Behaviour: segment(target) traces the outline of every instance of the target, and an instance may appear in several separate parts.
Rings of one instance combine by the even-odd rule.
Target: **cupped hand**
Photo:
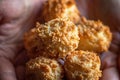
[[[41,11],[42,3],[46,0],[0,0],[0,80],[24,80],[24,74],[25,68],[24,70],[25,63],[27,60],[28,59],[25,51],[23,45],[23,41],[22,41],[24,33],[34,26],[35,22],[37,21],[40,14],[40,9]],[[118,53],[119,47],[115,44],[119,43],[118,40],[120,40],[120,36],[118,31],[114,31],[113,38],[114,38],[109,51],[107,53],[103,53],[101,56],[102,61],[102,65],[101,69],[103,70],[103,75],[101,79],[102,80],[119,80],[117,65],[117,59],[118,55],[114,53]],[[84,6],[88,2],[84,2],[85,0],[82,1],[80,5],[79,4],[79,9],[82,10],[83,14],[86,16],[88,16],[86,12],[89,12],[85,10],[89,10]],[[81,9],[86,8],[83,10]],[[78,0],[77,0],[78,2],[80,1]]]
[[[103,21],[104,24],[109,25],[111,30],[113,34],[113,38],[109,51],[104,53],[101,55],[102,65],[103,75],[101,79],[104,80],[120,80],[120,74],[119,76],[120,66],[120,14],[119,16],[120,12],[120,0],[90,0],[92,1],[87,1],[88,5],[87,4],[88,15],[90,19],[100,20]]]
[[[0,80],[24,80],[24,64],[27,59],[26,56],[23,46],[23,40],[22,42],[24,32],[25,32],[30,29],[34,25],[35,21],[36,21],[41,9],[42,3],[46,0],[0,0]]]

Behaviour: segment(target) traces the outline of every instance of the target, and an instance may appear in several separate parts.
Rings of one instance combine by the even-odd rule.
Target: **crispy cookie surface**
[[[56,18],[66,18],[64,17],[71,18],[69,19],[75,23],[78,23],[80,19],[80,14],[78,10],[74,0],[48,0],[44,5],[41,18],[43,21],[44,22],[46,22]]]
[[[71,55],[67,56],[64,67],[65,69],[66,76],[68,80],[99,80],[99,77],[101,77],[100,64],[101,64],[100,61],[99,57],[96,55],[96,53],[85,51],[75,51],[71,52]]]
[[[55,58],[62,57],[66,56],[69,52],[74,51],[78,46],[79,42],[78,29],[75,24],[68,19],[64,18],[59,18],[52,20],[48,22],[43,25],[38,24],[35,26],[37,26],[34,31],[33,33],[33,30],[29,32],[27,33],[29,34],[26,34],[25,38],[24,42],[25,40],[26,49],[28,50],[28,54],[32,57],[35,57],[40,55],[41,56],[50,57]],[[33,35],[34,35],[33,37],[29,36],[30,34],[34,33]]]
[[[26,79],[29,80],[62,80],[63,76],[63,70],[61,66],[56,60],[43,57],[36,57],[38,58],[32,59],[28,62],[27,61],[26,68]]]
[[[79,35],[80,39],[78,49],[79,50],[93,51],[94,52],[100,53],[108,50],[109,47],[112,39],[112,33],[110,31],[109,27],[102,24],[103,23],[99,21],[95,21],[84,19],[86,18],[81,18],[81,20],[78,26]]]

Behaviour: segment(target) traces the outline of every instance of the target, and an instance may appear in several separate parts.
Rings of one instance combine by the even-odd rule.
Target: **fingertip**
[[[117,55],[109,51],[107,52],[105,52],[100,56],[101,60],[101,66],[102,64],[101,68],[102,70],[112,67],[116,67],[117,65]]]
[[[118,67],[120,73],[120,53],[118,56]]]
[[[26,63],[29,59],[26,53],[27,52],[22,51],[24,52],[19,53],[19,55],[15,58],[14,63],[15,67],[21,65],[25,65]]]
[[[23,66],[19,66],[16,68],[16,72],[17,78],[19,80],[25,80],[25,67]]]
[[[17,80],[16,77],[16,75],[13,64],[7,59],[3,57],[0,57],[0,80]]]
[[[111,68],[110,68],[103,70],[103,74],[101,79],[99,80],[119,80],[119,74],[117,70],[117,68],[113,67]]]

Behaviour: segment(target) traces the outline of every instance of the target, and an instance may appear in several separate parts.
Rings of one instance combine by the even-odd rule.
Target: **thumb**
[[[6,58],[0,57],[0,80],[17,80],[14,68],[13,64],[8,60]]]

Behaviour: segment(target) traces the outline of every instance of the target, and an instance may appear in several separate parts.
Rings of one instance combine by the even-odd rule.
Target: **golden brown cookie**
[[[65,17],[69,18],[71,18],[69,19],[75,23],[78,23],[80,19],[80,14],[78,10],[74,0],[47,0],[47,1],[44,5],[41,18],[44,22],[46,22],[56,18],[67,18]]]
[[[31,59],[28,63],[27,61],[26,68],[26,79],[29,80],[62,80],[63,76],[63,69],[62,68],[57,61],[53,59],[49,59],[44,57],[38,57],[34,59]]]
[[[94,53],[93,52],[83,51],[74,51],[70,53],[72,54],[68,56],[67,56],[64,67],[65,68],[65,72],[66,74],[67,80],[99,80],[99,77],[101,77],[100,64],[101,64],[100,61],[99,57]]]
[[[102,24],[102,22],[98,21],[88,20],[84,18],[81,18],[81,20],[78,26],[79,31],[79,35],[80,39],[78,49],[79,50],[91,51],[99,53],[105,51],[107,51],[110,45],[112,37],[112,33],[110,31],[109,27]]]
[[[28,53],[31,57],[35,57],[40,55],[41,56],[49,57],[53,58],[64,57],[70,52],[75,50],[78,46],[79,42],[78,29],[74,23],[68,19],[64,18],[58,18],[53,20],[52,20],[48,22],[43,25],[37,24],[35,29],[31,31],[26,34],[24,40],[26,50],[27,48]]]

